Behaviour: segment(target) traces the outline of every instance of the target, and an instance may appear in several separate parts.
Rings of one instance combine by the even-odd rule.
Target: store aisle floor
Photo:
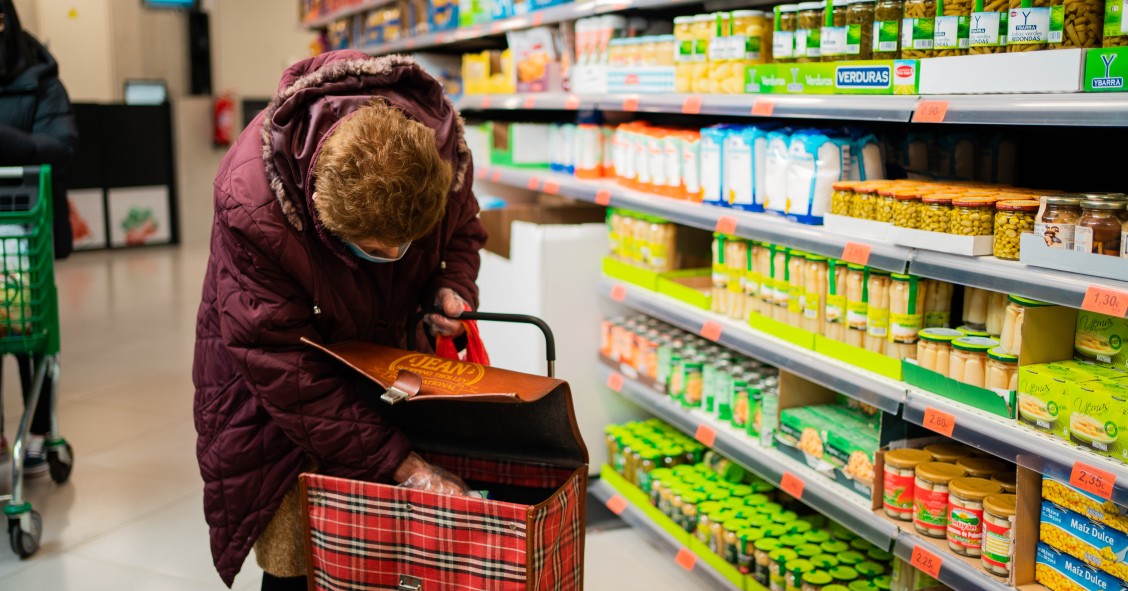
[[[59,406],[62,431],[75,448],[77,460],[70,482],[59,487],[46,478],[28,481],[29,499],[43,515],[45,532],[39,554],[22,562],[9,550],[5,534],[0,551],[0,589],[7,591],[43,590],[58,591],[176,591],[225,589],[212,567],[202,508],[201,481],[195,459],[190,372],[196,312],[207,252],[166,248],[122,252],[78,254],[58,267],[63,347],[63,375]],[[657,553],[632,529],[615,529],[591,533],[588,538],[586,589],[616,589],[683,590],[699,586],[683,570]],[[14,432],[21,408],[14,361],[5,359],[3,382],[5,431]],[[258,589],[261,573],[251,558],[235,582],[235,589]],[[0,490],[8,492],[8,465],[0,465]]]

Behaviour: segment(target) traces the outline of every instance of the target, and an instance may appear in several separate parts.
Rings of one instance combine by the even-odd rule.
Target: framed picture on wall
[[[147,187],[113,188],[108,190],[110,243],[112,247],[127,247],[160,244],[168,244],[171,240],[168,186],[151,186]]]
[[[68,191],[67,196],[70,207],[70,220],[73,234],[74,246],[76,250],[102,249],[107,247],[107,240],[105,222],[105,205],[103,189],[82,189]]]

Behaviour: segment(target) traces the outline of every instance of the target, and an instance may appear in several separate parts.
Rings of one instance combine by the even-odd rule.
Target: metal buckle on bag
[[[419,578],[401,574],[399,580],[398,591],[422,591],[422,580]]]
[[[411,394],[393,385],[387,388],[385,392],[381,397],[383,401],[391,405],[393,405],[401,401],[411,398]]]

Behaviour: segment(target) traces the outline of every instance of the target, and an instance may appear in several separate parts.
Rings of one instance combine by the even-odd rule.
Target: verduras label
[[[1049,7],[1028,7],[1009,10],[1008,25],[1008,43],[1012,45],[1037,45],[1051,43],[1061,43],[1064,20],[1064,6],[1058,6]]]
[[[898,50],[898,21],[875,21],[873,24],[872,49],[875,52],[889,52]]]
[[[978,12],[971,15],[969,26],[969,47],[990,47],[1005,46],[1007,42],[1009,12]]]
[[[937,16],[934,22],[934,48],[939,49],[965,49],[969,47],[969,18],[965,16]]]
[[[933,48],[934,38],[934,27],[935,23],[933,19],[925,18],[905,18],[902,22],[902,50],[929,50]]]

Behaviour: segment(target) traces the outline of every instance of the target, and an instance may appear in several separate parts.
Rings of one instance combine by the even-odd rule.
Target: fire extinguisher
[[[227,146],[231,145],[234,133],[235,119],[235,101],[232,93],[228,92],[216,98],[214,103],[213,126],[213,141],[216,146]]]

